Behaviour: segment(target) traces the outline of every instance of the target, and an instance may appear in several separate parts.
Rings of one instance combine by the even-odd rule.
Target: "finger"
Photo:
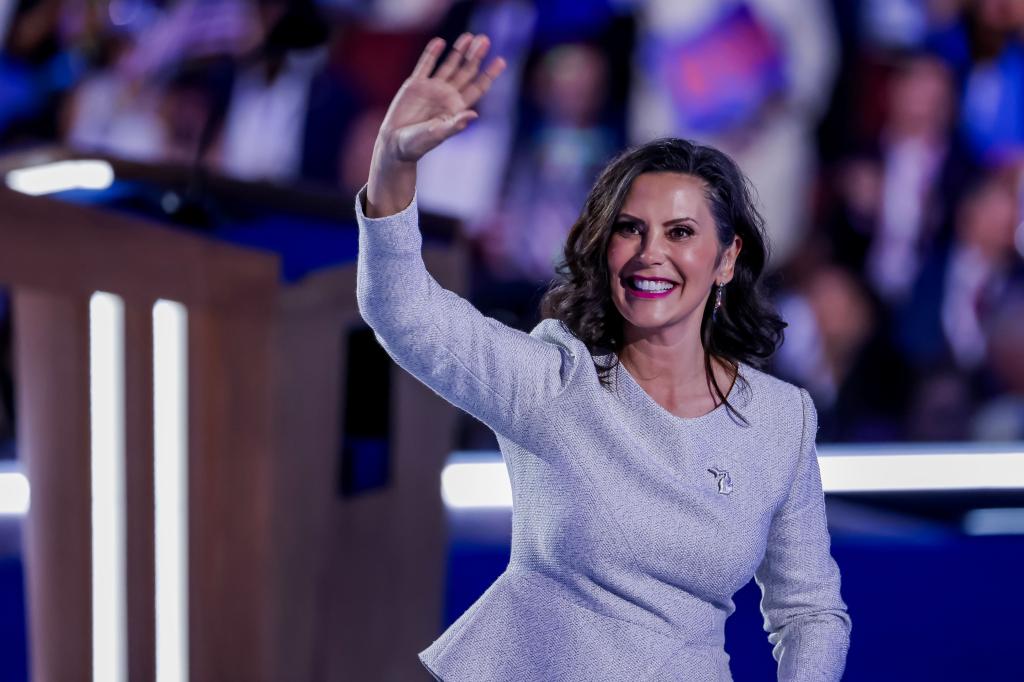
[[[446,42],[437,36],[429,41],[421,55],[411,75],[413,77],[420,77],[425,78],[429,77],[435,66],[438,58],[443,51]]]
[[[466,128],[472,121],[477,119],[479,116],[478,112],[468,109],[454,116],[450,127],[457,132]]]
[[[472,38],[472,34],[468,33],[463,33],[457,38],[448,55],[433,77],[443,80],[448,80],[462,62],[463,56]]]
[[[465,106],[473,106],[490,88],[493,83],[506,67],[506,63],[503,58],[499,57],[492,61],[486,69],[482,72],[469,84],[463,88],[461,92]]]
[[[466,59],[449,82],[457,89],[461,90],[467,84],[472,81],[477,74],[481,63],[489,48],[490,42],[487,36],[482,35],[475,37],[467,52]]]
[[[447,138],[464,129],[474,120],[480,116],[475,110],[467,109],[453,115],[438,117],[432,122],[431,131],[443,138]]]
[[[437,142],[446,139],[464,130],[471,122],[479,117],[479,114],[473,110],[468,109],[451,116],[440,117],[435,123],[432,131],[442,139]]]
[[[450,137],[465,129],[471,121],[478,117],[477,112],[470,110],[465,110],[453,116],[440,116],[403,128],[398,145],[400,158],[407,161],[415,161]]]

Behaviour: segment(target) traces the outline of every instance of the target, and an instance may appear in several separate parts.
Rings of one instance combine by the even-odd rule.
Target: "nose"
[[[647,230],[641,239],[638,253],[636,254],[636,258],[642,263],[646,265],[654,265],[659,264],[663,261],[664,255],[664,248],[663,239],[653,230]]]

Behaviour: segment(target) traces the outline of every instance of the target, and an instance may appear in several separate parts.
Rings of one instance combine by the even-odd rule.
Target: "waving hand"
[[[489,39],[482,35],[474,37],[464,33],[455,43],[444,62],[431,74],[444,48],[444,41],[437,37],[427,45],[410,77],[405,81],[392,102],[382,125],[382,134],[388,134],[396,159],[413,163],[447,138],[464,129],[478,115],[471,108],[483,95],[504,68],[505,62],[500,58],[493,60],[486,70],[478,71],[489,47]]]
[[[435,38],[429,42],[410,76],[405,81],[390,104],[377,138],[371,167],[368,194],[369,212],[384,215],[401,209],[410,202],[415,184],[415,164],[422,156],[445,140],[461,131],[478,115],[472,108],[506,67],[501,57],[494,59],[482,72],[480,68],[490,46],[488,36],[463,33],[455,42],[445,60],[437,66],[446,44],[443,39]]]

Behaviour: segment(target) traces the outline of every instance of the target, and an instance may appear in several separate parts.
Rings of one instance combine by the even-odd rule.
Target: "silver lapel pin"
[[[729,494],[732,490],[732,485],[730,476],[728,470],[716,466],[708,469],[708,471],[714,475],[718,484],[718,492],[722,494]]]

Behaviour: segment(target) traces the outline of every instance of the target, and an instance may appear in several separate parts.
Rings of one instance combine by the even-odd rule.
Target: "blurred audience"
[[[934,241],[953,229],[949,223],[953,208],[965,184],[976,173],[972,160],[953,133],[956,94],[951,70],[942,60],[922,52],[898,58],[887,86],[882,125],[870,140],[858,143],[836,173],[836,209],[828,222],[836,260],[864,273],[869,285],[890,307],[903,303],[917,277],[922,260]]]
[[[597,171],[623,144],[673,134],[718,146],[735,157],[754,183],[772,244],[769,283],[788,328],[771,370],[809,389],[818,407],[823,441],[1024,439],[1024,0],[635,0],[416,0],[17,0],[0,9],[0,152],[61,141],[73,149],[157,163],[187,163],[241,179],[286,184],[310,182],[351,196],[365,181],[374,140],[388,102],[432,34],[453,42],[462,31],[485,32],[510,67],[481,104],[481,119],[421,163],[418,191],[422,209],[455,218],[472,248],[470,298],[485,313],[525,330],[536,324],[537,303]],[[10,391],[0,375],[0,439],[11,429]],[[493,435],[470,429],[464,443],[493,447]]]
[[[972,437],[977,440],[996,441],[1024,441],[1024,349],[1024,287],[1018,287],[1014,292],[1001,300],[997,310],[990,319],[988,364],[995,385],[991,394],[977,411],[972,422]]]
[[[130,32],[113,27],[101,40],[101,51],[92,72],[83,79],[68,97],[61,115],[64,139],[69,147],[85,152],[102,153],[117,157],[140,161],[157,162],[167,158],[167,133],[162,114],[165,90],[154,83],[128,74],[129,57],[137,45],[135,36]]]
[[[490,217],[488,227],[477,236],[491,272],[501,279],[521,279],[540,283],[551,279],[566,238],[599,171],[616,151],[617,141],[614,131],[602,118],[607,93],[608,66],[600,49],[584,44],[568,44],[553,48],[542,56],[530,81],[530,102],[535,112],[534,121],[516,142],[507,183],[497,209]]]
[[[982,161],[990,165],[1016,165],[1024,162],[1024,4],[1018,0],[974,0],[967,3],[965,11],[951,21],[937,41],[943,48],[947,57],[961,73],[963,81],[961,100],[961,126],[974,151]]]
[[[826,0],[688,0],[648,0],[636,3],[640,27],[635,67],[635,83],[629,106],[631,139],[638,143],[664,134],[699,139],[732,155],[756,187],[772,246],[770,268],[784,266],[810,228],[809,211],[816,164],[813,130],[826,105],[837,65],[837,43],[831,10]]]
[[[923,267],[908,301],[896,315],[894,330],[908,362],[920,368],[948,363],[969,371],[978,368],[985,358],[987,317],[1012,282],[1022,277],[1024,264],[1015,244],[1015,237],[1021,218],[1017,197],[1005,181],[997,176],[984,178],[966,195],[956,211],[956,227],[952,238],[936,245]]]
[[[281,183],[304,181],[337,186],[342,143],[349,133],[349,126],[361,107],[357,96],[340,75],[328,67],[330,28],[311,1],[260,0],[257,4],[263,38],[255,53],[241,60],[230,77],[232,86],[216,161],[223,173],[242,179],[270,181]]]
[[[499,200],[504,176],[510,160],[516,128],[520,92],[523,86],[523,71],[530,52],[539,10],[535,3],[524,0],[466,0],[454,4],[441,24],[439,33],[451,46],[462,32],[486,33],[491,39],[491,53],[505,58],[508,67],[476,107],[482,116],[461,134],[452,138],[420,161],[417,186],[420,204],[424,209],[457,218],[464,222],[468,234],[474,236]]]

